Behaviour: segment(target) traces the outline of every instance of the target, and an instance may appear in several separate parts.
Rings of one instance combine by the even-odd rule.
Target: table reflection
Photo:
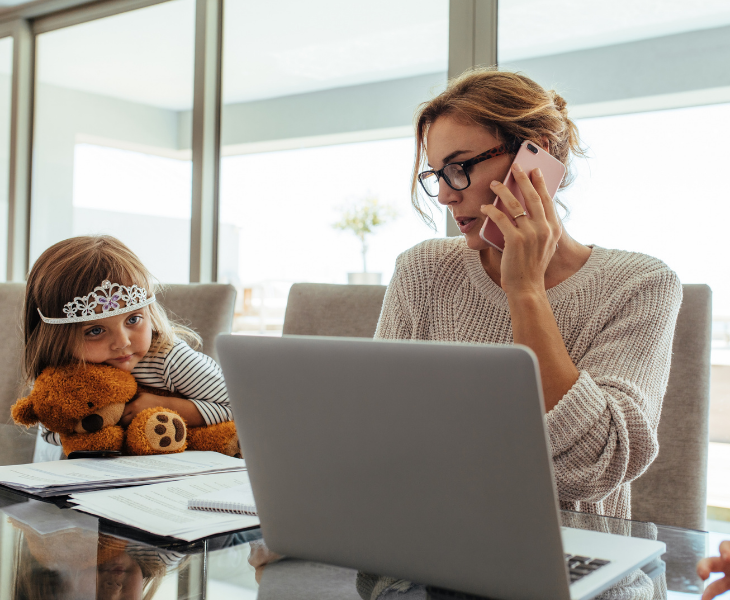
[[[71,510],[64,510],[50,503],[30,500],[3,507],[15,544],[15,579],[12,586],[14,599],[138,600],[153,598],[164,577],[184,565],[186,558],[184,554],[99,532],[97,518]]]
[[[40,501],[0,488],[0,564],[0,599],[103,600],[151,599],[160,600],[295,600],[441,600],[466,599],[474,597],[396,579],[318,563],[279,557],[267,548],[258,529],[222,535],[191,543],[150,536],[139,530],[123,527],[68,508],[62,501]],[[686,598],[698,598],[703,587],[695,572],[695,565],[707,552],[707,537],[705,533],[576,513],[562,513],[563,525],[664,541],[669,549],[662,558],[633,573],[599,597],[603,600],[659,600],[673,597],[666,591],[682,592]]]

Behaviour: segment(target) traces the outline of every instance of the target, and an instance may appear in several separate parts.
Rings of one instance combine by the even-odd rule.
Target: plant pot
[[[382,273],[361,272],[356,273],[348,273],[348,284],[353,285],[381,285]]]

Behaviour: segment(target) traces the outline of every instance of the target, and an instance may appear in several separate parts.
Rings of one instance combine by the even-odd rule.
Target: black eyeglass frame
[[[461,191],[468,188],[471,183],[469,175],[469,169],[478,163],[509,153],[509,150],[506,144],[502,144],[486,151],[472,158],[462,162],[455,162],[444,165],[441,169],[437,170],[430,169],[419,173],[418,178],[420,184],[425,193],[431,197],[438,197],[438,192],[432,195],[428,190],[424,181],[424,176],[431,174],[435,175],[438,181],[443,178],[449,187],[456,191]],[[454,186],[444,172],[449,167],[453,165],[457,165],[461,167],[468,181],[464,187],[458,188]]]

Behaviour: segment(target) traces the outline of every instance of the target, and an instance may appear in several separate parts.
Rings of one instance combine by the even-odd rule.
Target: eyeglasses
[[[429,170],[421,172],[417,177],[427,195],[433,197],[437,197],[439,192],[439,180],[442,178],[453,190],[460,191],[468,188],[471,182],[469,177],[468,170],[475,165],[479,163],[502,155],[508,153],[508,149],[506,145],[502,144],[472,158],[466,161],[462,162],[449,163],[439,170]]]

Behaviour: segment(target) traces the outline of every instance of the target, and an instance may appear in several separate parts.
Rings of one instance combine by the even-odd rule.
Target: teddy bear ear
[[[11,410],[12,417],[15,422],[29,427],[37,424],[39,419],[34,410],[33,402],[31,396],[19,399],[12,407]]]

